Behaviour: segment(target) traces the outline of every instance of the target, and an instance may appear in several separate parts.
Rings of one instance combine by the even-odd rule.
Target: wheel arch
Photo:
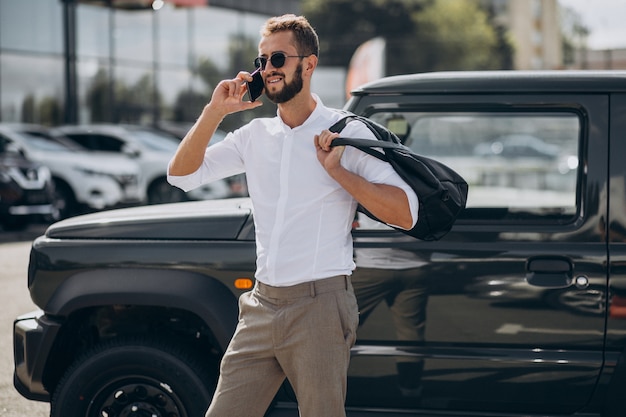
[[[204,355],[209,360],[218,363],[230,340],[238,319],[237,297],[223,284],[217,280],[197,272],[160,269],[114,269],[110,268],[80,272],[65,280],[57,289],[44,308],[45,317],[55,317],[56,331],[48,333],[49,350],[38,353],[46,357],[45,363],[32,379],[41,382],[47,393],[55,392],[60,379],[76,357],[105,340],[110,340],[143,334],[154,339],[173,340],[177,343]],[[46,400],[50,398],[47,394],[38,392],[37,399]]]
[[[196,272],[146,268],[138,269],[130,268],[114,269],[108,268],[80,272],[65,280],[57,289],[48,301],[43,310],[49,315],[67,317],[77,311],[95,307],[119,305],[149,306],[178,309],[192,313],[200,318],[210,329],[221,350],[225,350],[236,325],[238,314],[237,298],[226,286],[217,280]]]
[[[147,185],[147,190],[149,190],[156,185],[162,182],[167,182],[167,175],[165,174],[160,173],[153,176],[146,181]]]
[[[69,182],[64,178],[57,175],[52,175],[52,180],[55,188],[54,192],[55,196],[55,204],[59,210],[59,214],[61,218],[65,218],[70,216],[76,212],[79,204],[83,204],[78,202],[77,194],[75,190]],[[60,208],[57,199],[59,195],[59,190],[63,190],[63,193],[69,193],[65,195],[68,198],[63,201],[64,206]]]
[[[66,188],[67,190],[71,192],[71,196],[75,201],[76,199],[76,193],[74,189],[70,183],[64,178],[60,176],[56,175],[52,175],[52,179],[55,185],[56,186],[61,185],[61,186]]]
[[[149,204],[170,203],[174,202],[187,201],[188,199],[186,193],[176,187],[169,184],[166,175],[157,175],[147,181],[146,192],[146,198]],[[163,199],[160,194],[155,199],[155,195],[161,185],[165,185],[171,193],[172,193],[176,196],[173,198],[169,198]]]

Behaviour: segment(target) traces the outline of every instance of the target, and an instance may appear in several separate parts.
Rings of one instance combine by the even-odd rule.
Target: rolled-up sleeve
[[[371,182],[374,183],[385,184],[397,187],[404,191],[408,200],[412,221],[412,225],[410,229],[415,225],[418,219],[419,205],[419,201],[418,197],[414,191],[400,176],[389,163],[380,160],[355,148],[348,146],[345,153],[347,162],[352,167],[346,167]],[[363,124],[356,122],[350,122],[341,134],[350,137],[366,138],[376,140],[371,132]],[[396,224],[391,226],[398,227]]]
[[[182,176],[175,176],[170,174],[170,167],[168,163],[168,170],[167,179],[168,183],[172,185],[181,189],[186,192],[198,187],[203,184],[200,180],[201,176],[200,172],[201,168],[194,172],[190,174]]]
[[[392,185],[402,189],[405,193],[407,197],[410,209],[412,220],[412,226],[406,230],[410,230],[416,223],[418,219],[419,205],[419,201],[418,197],[414,191],[394,170],[394,175],[390,175],[384,184]],[[400,226],[392,225],[398,227]]]
[[[199,168],[194,172],[190,174],[182,176],[171,175],[170,170],[171,160],[168,166],[167,182],[187,192],[204,184],[242,173],[244,170],[243,162],[234,136],[231,132],[224,140],[208,147],[205,152],[203,162]]]

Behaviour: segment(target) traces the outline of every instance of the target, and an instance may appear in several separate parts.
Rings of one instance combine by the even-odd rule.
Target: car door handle
[[[546,288],[565,288],[571,286],[573,282],[573,264],[569,259],[562,257],[536,257],[528,260],[526,266],[526,280],[531,285]]]

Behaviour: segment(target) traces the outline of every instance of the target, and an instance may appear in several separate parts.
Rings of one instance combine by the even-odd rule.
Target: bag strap
[[[352,146],[377,158],[384,161],[389,161],[389,159],[385,153],[376,150],[375,148],[389,149],[406,150],[405,146],[391,142],[387,142],[379,140],[356,138],[351,138],[337,137],[331,143],[330,147],[341,146]]]
[[[370,130],[377,140],[385,142],[395,142],[391,137],[387,140],[381,136],[381,133],[377,131],[378,130],[371,125],[376,123],[363,116],[360,116],[353,113],[342,110],[338,111],[345,116],[331,126],[328,130],[334,133],[340,133],[350,121],[359,121],[363,124]]]
[[[386,155],[382,152],[373,149],[371,142],[374,142],[374,145],[378,145],[378,142],[383,143],[383,142],[370,139],[352,138],[348,138],[338,137],[333,140],[330,145],[331,147],[342,146],[351,146],[356,148],[385,162],[390,162]]]

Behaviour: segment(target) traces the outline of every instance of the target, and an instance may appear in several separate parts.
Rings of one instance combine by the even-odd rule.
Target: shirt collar
[[[311,93],[312,96],[316,103],[315,109],[313,111],[305,121],[304,123],[296,127],[292,130],[296,130],[307,126],[315,122],[318,118],[323,116],[329,111],[324,105],[320,97],[316,93]],[[291,128],[284,123],[280,115],[279,110],[277,110],[277,116],[280,123],[284,130],[291,130]]]

